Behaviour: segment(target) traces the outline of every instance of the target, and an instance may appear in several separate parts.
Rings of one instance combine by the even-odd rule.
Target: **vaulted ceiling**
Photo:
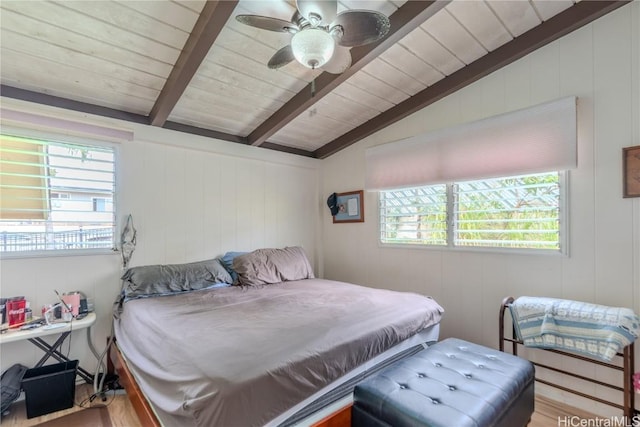
[[[1,40],[1,95],[74,110],[303,155],[323,159],[420,109],[627,3],[627,1],[524,0],[514,1],[491,0],[415,1],[393,0],[339,0],[337,9],[369,9],[389,15],[392,27],[387,36],[376,43],[351,48],[352,66],[340,75],[309,69],[294,61],[276,71],[265,66],[271,56],[290,41],[292,35],[245,26],[234,19],[237,14],[253,14],[289,20],[295,11],[295,0],[153,1],[41,1],[3,0],[0,4]]]

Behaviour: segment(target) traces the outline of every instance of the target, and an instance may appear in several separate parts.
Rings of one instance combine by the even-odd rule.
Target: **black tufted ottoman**
[[[534,368],[530,362],[512,355],[458,339],[449,338],[394,364],[373,377],[364,381],[355,388],[352,412],[352,427],[416,427],[420,426],[437,427],[493,426],[508,427],[526,426],[534,410]]]

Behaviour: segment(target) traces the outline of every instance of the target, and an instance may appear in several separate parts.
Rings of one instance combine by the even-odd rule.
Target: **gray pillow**
[[[238,273],[238,285],[255,286],[277,283],[287,281],[314,278],[313,270],[304,250],[300,247],[287,247],[283,249],[274,249],[270,248],[260,249],[244,255],[237,256],[233,261],[233,268]]]
[[[196,290],[219,284],[232,284],[232,278],[217,258],[193,263],[166,265],[155,265],[135,267],[128,269],[121,278],[125,283],[123,290],[125,299],[129,299],[147,296],[164,295],[174,293]]]

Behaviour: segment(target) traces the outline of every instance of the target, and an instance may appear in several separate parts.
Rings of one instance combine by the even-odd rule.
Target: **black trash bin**
[[[57,411],[73,407],[75,400],[75,380],[78,364],[78,360],[71,361],[48,365],[36,368],[28,369],[25,374],[22,381],[22,387],[25,393],[27,418],[31,418]]]

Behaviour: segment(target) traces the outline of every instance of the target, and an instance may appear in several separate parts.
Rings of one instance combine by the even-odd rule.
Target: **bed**
[[[323,402],[322,397],[333,391],[344,390],[343,384],[352,384],[390,358],[403,356],[421,343],[438,340],[438,324],[444,311],[433,299],[416,294],[369,288],[346,283],[315,278],[302,248],[266,249],[238,255],[221,271],[211,259],[200,275],[208,277],[201,285],[191,270],[175,271],[179,266],[154,266],[153,275],[146,272],[147,286],[132,285],[131,268],[124,277],[129,286],[122,309],[114,325],[117,345],[136,384],[149,402],[155,417],[165,426],[270,426],[294,424],[304,409]],[[172,290],[161,283],[168,274]]]

